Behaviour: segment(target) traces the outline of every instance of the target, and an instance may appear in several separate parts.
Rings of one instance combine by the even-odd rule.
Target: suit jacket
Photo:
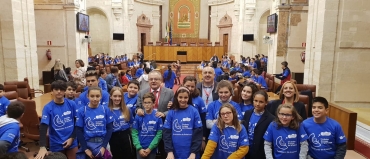
[[[213,101],[218,100],[219,98],[218,94],[216,90],[218,82],[217,83],[215,80],[213,89],[212,93]],[[200,93],[200,97],[202,97],[203,92],[202,88],[203,88],[202,86],[203,82],[199,82],[201,83],[197,83],[196,88],[199,89]],[[210,100],[209,104],[211,102]]]
[[[107,85],[108,91],[109,93],[111,89],[115,86],[123,88],[122,87],[122,86],[119,79],[117,79],[119,78],[112,75],[114,74],[108,74],[106,78],[105,79]],[[113,85],[113,81],[115,77],[116,79],[116,85]]]
[[[276,112],[279,105],[282,104],[282,100],[280,99],[276,100],[270,101],[266,107],[266,111],[267,110],[272,114],[275,116],[276,116]],[[304,103],[303,103],[299,101],[294,103],[293,104],[293,105],[297,111],[299,115],[303,118],[303,120],[307,119],[307,116],[305,107]]]
[[[252,151],[250,150],[246,156],[245,159],[264,159],[266,158],[264,150],[264,139],[263,137],[269,125],[274,119],[275,118],[269,111],[265,110],[264,115],[263,113],[254,130],[254,132],[253,143],[251,143],[249,144],[254,146],[252,146],[253,150]],[[245,112],[243,120],[243,124],[247,131],[248,131],[249,127],[249,123],[252,113],[254,113],[254,109],[252,109]]]
[[[160,97],[158,103],[158,112],[162,112],[163,113],[167,116],[168,110],[167,106],[169,101],[172,101],[174,97],[174,92],[170,89],[163,87],[161,87],[160,92]],[[151,88],[146,88],[148,89],[144,89],[140,91],[139,91],[138,95],[137,104],[137,108],[139,108],[143,109],[142,102],[142,97],[143,97],[145,93],[147,93],[151,91]]]

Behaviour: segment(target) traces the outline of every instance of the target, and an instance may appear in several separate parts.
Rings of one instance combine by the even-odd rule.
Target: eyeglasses
[[[221,116],[226,116],[224,115],[228,116],[233,113],[231,112],[226,112],[224,113],[220,113]]]
[[[292,114],[290,114],[278,113],[278,116],[283,117],[288,117],[286,118],[291,117],[292,117]]]
[[[152,102],[144,102],[143,105],[147,105],[154,104]]]
[[[161,79],[158,78],[150,78],[149,81],[157,81]]]

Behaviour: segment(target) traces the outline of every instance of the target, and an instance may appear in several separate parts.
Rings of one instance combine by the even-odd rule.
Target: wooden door
[[[144,50],[144,46],[146,45],[146,33],[141,33],[141,37],[140,41],[141,39],[141,45],[140,50],[143,54]]]
[[[228,34],[223,34],[223,42],[224,52],[222,54],[224,55],[228,53]]]

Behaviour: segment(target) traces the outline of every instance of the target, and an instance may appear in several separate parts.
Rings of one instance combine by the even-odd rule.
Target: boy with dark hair
[[[66,154],[70,158],[76,158],[76,153],[78,149],[78,145],[76,140],[74,140],[75,136],[75,131],[74,127],[75,121],[75,114],[76,104],[72,101],[64,98],[67,87],[66,82],[58,80],[51,83],[52,94],[54,99],[44,106],[42,113],[42,117],[40,123],[40,142],[39,140],[40,148],[38,154],[34,159],[43,159],[48,152],[46,148],[46,138],[47,130],[49,130],[49,139],[50,151],[55,152],[61,152]]]
[[[17,152],[18,150],[18,146],[20,138],[20,128],[19,123],[24,113],[25,107],[23,103],[17,101],[10,104],[9,105],[7,109],[7,115],[4,115],[0,117],[0,156],[6,154],[6,153]]]
[[[86,83],[86,84],[88,88],[93,86],[94,87],[98,87],[99,79],[98,75],[96,71],[90,70],[91,71],[87,71],[85,75]],[[82,106],[86,106],[89,102],[89,100],[87,97],[87,92],[89,91],[85,91],[80,94],[79,99],[82,102],[76,103],[78,104],[77,107],[78,107],[76,110],[80,107]],[[108,92],[106,91],[102,91],[102,97],[100,101],[100,103],[104,106],[108,106],[109,100],[109,96],[110,96]]]
[[[1,83],[0,85],[0,116],[2,116],[6,114],[6,112],[7,108],[10,103],[10,101],[4,96],[5,92],[4,87]]]
[[[136,72],[135,75],[136,78],[140,78],[142,74],[143,76],[144,72],[144,65],[145,64],[141,63],[140,62],[139,67]]]
[[[312,111],[313,117],[304,120],[302,124],[309,137],[308,143],[309,143],[308,159],[344,159],[346,152],[346,138],[344,134],[340,124],[336,121],[328,117],[327,118],[328,108],[328,101],[323,97],[315,97],[313,100]]]
[[[65,92],[65,97],[70,100],[74,100],[73,101],[75,100],[75,96],[77,87],[77,84],[73,81],[69,81],[65,84],[67,84],[67,88]]]
[[[122,88],[122,86],[118,78],[119,78],[118,75],[119,70],[118,69],[117,67],[112,67],[111,69],[111,73],[107,75],[107,77],[105,79],[107,85],[108,91],[109,93],[111,89],[116,86]]]
[[[236,75],[236,71],[232,71],[231,70],[230,75],[228,80],[231,81],[235,81],[233,80],[238,81],[238,77]]]

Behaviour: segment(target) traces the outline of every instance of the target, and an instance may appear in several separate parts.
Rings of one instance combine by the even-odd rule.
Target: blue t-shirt
[[[336,154],[337,144],[341,144],[346,142],[346,138],[340,125],[338,122],[328,117],[327,118],[327,119],[324,123],[320,124],[314,122],[314,118],[312,117],[305,120],[304,120],[302,124],[309,138],[308,140],[309,148],[308,154],[312,157],[314,158],[325,159],[330,159],[334,158],[335,154]]]
[[[265,141],[271,142],[272,143],[273,155],[275,159],[294,159],[299,158],[300,148],[300,143],[307,140],[309,138],[308,137],[302,125],[301,124],[298,130],[295,130],[291,129],[288,127],[281,127],[277,130],[278,127],[276,122],[271,122],[265,133],[264,137]]]
[[[234,126],[226,126],[221,133],[220,129],[216,126],[218,125],[213,125],[209,136],[209,140],[211,140],[217,143],[217,146],[211,158],[212,159],[224,159],[228,158],[231,154],[239,149],[239,147],[244,146],[248,146],[249,144],[247,132],[244,126],[242,124],[241,126],[242,130],[238,133]]]
[[[10,103],[10,102],[5,96],[1,96],[3,97],[0,97],[0,116],[2,116],[6,114],[7,108]]]
[[[155,137],[157,133],[158,130],[162,130],[163,124],[163,122],[161,118],[155,116],[156,112],[154,109],[151,114],[144,114],[144,116],[136,116],[133,125],[133,129],[135,129],[138,131],[138,135],[140,143],[140,144],[144,150],[148,148]],[[151,150],[152,153],[156,153],[156,149],[152,149],[154,150]]]
[[[243,73],[243,77],[250,77],[251,76],[250,71],[246,71]]]
[[[0,131],[0,140],[9,142],[10,144],[7,151],[5,152],[9,153],[14,152],[18,152],[18,147],[20,139],[20,130],[19,123],[15,122],[14,122],[12,123],[11,123],[1,126]]]
[[[217,100],[212,102],[208,105],[207,109],[206,120],[214,120],[218,118],[219,114],[219,109],[221,108],[222,104],[219,100]],[[236,110],[238,114],[238,119],[241,120],[243,119],[243,117],[240,107],[240,105],[233,101],[230,101],[230,104],[233,105]]]
[[[205,104],[203,100],[199,95],[198,97],[192,98],[193,106],[198,110],[199,114],[204,113],[208,112],[207,111]]]
[[[135,74],[136,78],[138,78],[143,75],[144,71],[143,72],[143,68],[139,68],[139,70],[138,68]]]
[[[191,153],[190,148],[191,148],[193,133],[193,129],[202,127],[202,122],[199,114],[197,109],[192,106],[189,105],[186,109],[170,110],[169,110],[165,120],[163,128],[170,129],[172,130],[172,139],[173,143],[174,157],[177,159],[187,159]]]
[[[82,101],[78,103],[78,107],[86,106],[89,102],[89,100],[87,96],[87,92],[89,91],[85,91],[81,93],[79,97],[79,101]],[[100,101],[100,105],[101,104],[104,106],[108,106],[109,101],[109,97],[110,97],[109,93],[105,91],[102,91],[102,97]],[[80,103],[82,104],[79,104]]]
[[[107,91],[108,92],[107,84],[105,80],[101,77],[99,77],[99,81],[98,86],[99,87],[103,90],[101,91]]]
[[[214,80],[216,81],[217,77],[223,74],[223,70],[222,72],[221,68],[217,67],[218,68],[214,68],[215,74]]]
[[[84,131],[84,137],[86,141],[94,137],[105,137],[106,131],[107,133],[106,127],[109,123],[113,122],[113,116],[111,112],[108,107],[101,105],[100,105],[96,108],[90,108],[90,107],[86,105],[86,106],[79,108],[77,111],[76,126],[82,127]]]
[[[244,116],[245,112],[249,110],[254,109],[254,108],[253,104],[251,104],[245,105],[243,101],[241,104],[240,102],[240,108],[243,116]]]
[[[125,93],[124,94],[124,99],[126,106],[130,109],[132,114],[135,114],[136,105],[138,97],[137,93],[133,98],[131,98],[129,97],[127,92]]]
[[[126,74],[127,79],[130,81],[132,80],[132,76],[128,74]]]
[[[261,87],[262,87],[267,90],[268,88],[268,87],[264,78],[262,77],[264,76],[256,75],[254,76],[252,76],[253,81],[261,85]]]
[[[56,104],[54,101],[52,101],[45,105],[43,109],[42,114],[41,123],[45,124],[49,126],[49,134],[50,150],[54,152],[56,152],[64,150],[63,145],[63,144],[72,134],[74,129],[75,117],[75,111],[76,105],[73,101],[66,99],[64,99],[64,103],[61,105]],[[73,148],[77,146],[77,140],[74,140],[70,148]]]
[[[249,142],[252,143],[253,143],[254,134],[255,128],[262,115],[257,114],[253,112],[250,118],[248,129],[248,134]],[[251,146],[254,144],[251,144],[250,147],[251,150]]]
[[[174,85],[174,80],[175,82],[176,75],[174,71],[172,71],[171,77],[168,81],[167,79],[168,73],[169,75],[169,70],[166,70],[164,73],[163,78],[164,76],[165,86],[166,88],[170,88],[172,89]]]
[[[130,128],[130,126],[133,122],[134,118],[132,113],[131,113],[130,109],[128,109],[130,112],[130,117],[128,122],[126,121],[125,120],[121,110],[120,109],[116,110],[115,109],[111,110],[111,112],[113,116],[112,121],[113,119],[113,132],[126,130]]]

